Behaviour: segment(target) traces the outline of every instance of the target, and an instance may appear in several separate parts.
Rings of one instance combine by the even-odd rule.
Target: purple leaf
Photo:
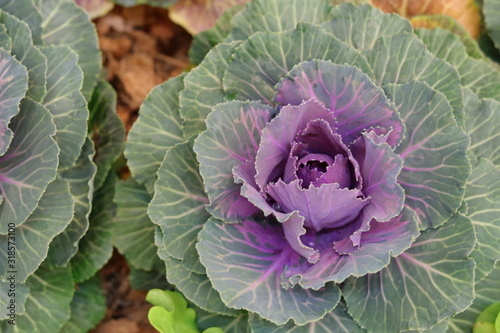
[[[233,181],[233,168],[244,162],[254,160],[260,140],[262,130],[269,120],[274,112],[272,108],[257,102],[234,102],[216,105],[206,121],[207,129],[199,135],[195,141],[194,147],[200,166],[200,170],[210,202],[207,208],[214,217],[229,221],[235,221],[249,216],[259,210],[245,198],[240,195],[241,186]]]
[[[369,202],[358,189],[339,188],[337,183],[324,184],[319,187],[311,187],[307,189],[302,188],[297,180],[287,184],[280,180],[279,181],[266,187],[266,191],[278,204],[283,213],[289,213],[297,210],[305,219],[304,225],[317,231],[327,228],[339,228],[354,220],[360,212]]]
[[[313,120],[317,119],[321,119],[334,129],[336,121],[332,113],[327,110],[319,103],[312,101],[307,101],[298,106],[286,106],[282,108],[280,114],[268,124],[262,132],[262,139],[257,153],[256,160],[257,171],[256,180],[258,186],[263,189],[268,182],[279,176],[283,176],[283,171],[293,144],[299,132],[306,128],[307,124]]]
[[[290,263],[291,258],[298,256],[285,239],[281,224],[272,225],[266,222],[258,222],[246,220],[238,224],[227,224],[213,219],[209,219],[200,233],[197,248],[202,263],[207,269],[207,274],[226,305],[233,308],[243,308],[257,313],[262,317],[280,325],[292,318],[298,326],[319,319],[334,309],[340,299],[339,289],[336,285],[330,284],[319,290],[307,290],[297,287],[285,290],[281,286],[281,274],[285,266]]]
[[[362,191],[365,196],[370,198],[370,202],[363,210],[361,226],[351,237],[354,245],[359,245],[359,241],[360,233],[369,228],[368,224],[371,219],[375,219],[380,222],[387,221],[401,212],[405,198],[403,189],[397,182],[397,178],[403,165],[403,161],[398,155],[394,153],[389,145],[385,143],[377,144],[364,133],[351,147],[355,159],[359,162],[363,179]]]
[[[332,281],[340,283],[350,276],[362,276],[368,273],[375,272],[383,268],[389,264],[391,256],[395,257],[405,251],[412,243],[419,234],[418,224],[413,211],[405,209],[401,214],[387,222],[382,223],[372,220],[370,224],[370,230],[362,234],[360,247],[353,247],[351,242],[345,242],[348,238],[335,242],[335,246],[326,246],[320,252],[320,260],[313,264],[303,261],[297,261],[286,269],[283,275],[283,285],[293,286],[297,282],[304,288],[317,289],[323,287],[325,283]],[[341,254],[339,248],[345,253]],[[324,238],[329,238],[325,234]]]
[[[338,122],[337,129],[346,144],[356,139],[363,131],[372,127],[380,127],[391,129],[387,142],[395,148],[404,135],[404,127],[401,119],[393,104],[389,102],[383,91],[372,82],[368,76],[358,69],[352,66],[335,64],[330,61],[314,60],[296,65],[276,86],[277,93],[275,97],[276,101],[284,105],[290,104],[298,105],[304,100],[312,99],[320,103],[333,112]]]

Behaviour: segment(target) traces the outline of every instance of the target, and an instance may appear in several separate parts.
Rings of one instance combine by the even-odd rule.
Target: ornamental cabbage
[[[396,332],[433,329],[442,333],[457,326],[450,317],[469,308],[475,298],[474,285],[487,279],[500,257],[500,249],[494,245],[499,236],[500,178],[497,129],[500,109],[500,74],[482,54],[471,55],[459,37],[446,30],[413,29],[406,19],[379,11],[368,5],[343,4],[334,8],[327,0],[255,0],[240,11],[225,15],[213,30],[196,38],[191,54],[198,67],[155,88],[142,105],[139,117],[130,132],[125,152],[134,180],[125,185],[138,190],[145,213],[148,199],[147,215],[156,225],[154,237],[159,256],[166,265],[167,280],[202,310],[244,322],[248,310],[248,331],[259,332]],[[120,250],[131,253],[123,244]]]
[[[71,0],[0,0],[0,332],[87,332],[104,316],[106,306],[99,279],[95,274],[112,255],[111,234],[107,227],[113,211],[114,172],[110,172],[111,166],[122,150],[125,130],[115,111],[116,95],[111,85],[98,79],[102,66],[96,31],[87,14]]]

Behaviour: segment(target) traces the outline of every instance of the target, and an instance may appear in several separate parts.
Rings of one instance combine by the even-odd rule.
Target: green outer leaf
[[[335,63],[346,64],[356,66],[371,77],[371,70],[365,58],[354,49],[318,27],[307,23],[299,23],[296,29],[280,33],[260,32],[253,35],[236,49],[232,56],[231,61],[223,77],[223,85],[226,93],[241,100],[260,100],[270,104],[275,93],[274,87],[279,80],[291,70],[293,66],[301,62],[314,59],[331,60]]]
[[[125,156],[128,160],[128,165],[132,174],[139,184],[145,184],[146,188],[151,195],[153,192],[153,185],[156,180],[156,173],[165,155],[167,149],[185,140],[182,135],[181,124],[181,120],[179,114],[179,99],[178,94],[184,87],[182,81],[185,75],[181,75],[155,87],[146,98],[140,108],[139,113],[139,117],[132,127],[128,135],[128,140],[125,149]]]
[[[500,276],[500,261],[499,261],[492,272],[485,278],[475,285],[475,298],[473,304],[464,311],[449,319],[450,325],[447,333],[470,333],[475,320],[484,309],[491,304],[500,300],[500,290],[499,286]]]
[[[26,313],[20,316],[16,316],[16,325],[12,325],[5,321],[0,323],[0,330],[5,333],[23,333],[27,332],[46,333],[51,333],[58,332],[70,317],[70,305],[75,289],[70,266],[54,269],[48,269],[44,267],[39,268],[36,273],[27,280],[27,285],[30,291],[26,303]]]
[[[477,42],[482,52],[493,61],[497,63],[496,68],[500,62],[500,50],[496,49],[493,42],[487,33],[482,33],[479,37]]]
[[[243,6],[238,5],[230,8],[221,15],[217,21],[214,27],[206,31],[200,33],[194,36],[189,52],[189,57],[191,62],[196,65],[200,64],[211,49],[215,47],[217,44],[222,43],[227,36],[231,31],[232,26],[230,21],[235,14],[242,10]]]
[[[476,283],[488,275],[490,271],[494,268],[495,262],[500,260],[500,247],[498,243],[500,236],[500,169],[496,168],[489,160],[482,159],[473,164],[472,173],[468,181],[464,198],[469,208],[467,216],[471,219],[475,229],[477,238],[477,242],[476,247],[471,254],[476,263],[476,274],[475,279]]]
[[[291,320],[284,325],[278,326],[256,315],[251,313],[249,317],[249,322],[253,333],[308,333],[312,332],[317,333],[362,333],[366,332],[348,315],[344,300],[341,300],[334,310],[326,314],[325,317],[317,321],[301,326],[297,326]]]
[[[467,54],[472,57],[477,59],[481,59],[485,57],[476,41],[459,22],[452,17],[447,15],[418,15],[414,16],[410,19],[413,24],[416,24],[422,28],[439,30],[441,28],[446,30],[452,33],[458,37],[464,45],[466,49]],[[420,29],[416,29],[417,36]],[[432,54],[434,52],[431,50]]]
[[[49,111],[40,104],[26,98],[21,101],[20,112],[12,121],[10,126],[16,135],[6,153],[0,160],[0,175],[2,179],[0,186],[0,191],[4,198],[0,206],[0,221],[7,221],[17,226],[23,223],[36,207],[40,198],[48,185],[56,176],[59,150],[56,143],[52,137],[55,132],[55,126]],[[0,233],[4,235],[7,231],[7,223],[2,223]],[[25,167],[17,167],[25,164]]]
[[[42,24],[43,18],[41,14],[37,9],[33,0],[25,0],[21,1],[17,0],[0,0],[0,8],[5,11],[15,16],[21,20],[29,25],[33,39],[34,43],[38,45],[42,44]]]
[[[488,34],[493,41],[496,48],[500,50],[500,1],[498,0],[484,0],[483,13]]]
[[[25,305],[27,297],[29,293],[29,287],[25,284],[18,284],[16,283],[14,288],[11,288],[10,282],[0,282],[0,328],[1,326],[1,320],[10,319],[7,315],[10,313],[10,309],[6,308],[11,304],[11,299],[15,299],[15,311],[16,315],[25,313]],[[13,292],[15,292],[15,295],[8,295]],[[14,296],[16,297],[9,297]]]
[[[71,259],[72,272],[76,283],[82,282],[93,276],[108,261],[112,254],[113,249],[111,239],[111,232],[112,218],[114,217],[116,208],[113,199],[115,192],[115,185],[117,181],[117,175],[111,171],[102,187],[98,191],[94,193],[93,200],[92,210],[89,218],[90,222],[90,226],[84,237],[80,240],[78,253]]]
[[[231,21],[232,29],[226,41],[245,40],[255,33],[260,31],[273,32],[280,32],[295,28],[299,22],[309,22],[313,24],[319,24],[331,18],[331,13],[332,7],[328,0],[310,0],[306,2],[302,0],[277,0],[271,1],[261,0],[257,0],[247,4],[245,10],[235,15]]]
[[[327,313],[334,309],[340,299],[340,289],[334,284],[328,284],[319,290],[305,290],[297,286],[292,289],[285,290],[281,286],[281,266],[277,266],[269,259],[276,256],[268,251],[272,248],[266,248],[264,242],[270,242],[266,237],[256,241],[254,235],[245,234],[233,224],[229,224],[210,218],[205,224],[203,229],[200,233],[197,248],[202,263],[207,269],[207,274],[214,287],[219,293],[224,303],[228,306],[238,309],[242,308],[254,312],[278,325],[286,323],[289,319],[293,319],[296,324],[301,325],[320,319]],[[260,247],[260,242],[264,243]],[[167,275],[169,270],[167,265]]]
[[[20,112],[20,100],[24,97],[28,87],[28,73],[25,67],[8,52],[0,49],[0,89],[2,92],[2,97],[0,100],[0,154],[1,157],[6,151],[11,143],[13,135],[13,131],[8,126],[12,118]]]
[[[7,30],[5,26],[6,25],[0,24],[0,48],[2,48],[10,53],[12,49],[12,40],[7,33]]]
[[[335,7],[332,13],[333,19],[326,22],[321,25],[322,28],[331,33],[341,40],[356,48],[361,50],[368,49],[372,49],[379,38],[383,36],[389,36],[405,32],[411,32],[412,28],[409,21],[396,14],[387,14],[369,5],[354,6],[352,3],[346,3],[339,6]]]
[[[90,117],[89,122],[89,130],[96,145],[96,154],[94,161],[97,166],[97,172],[94,183],[94,190],[98,190],[104,182],[113,164],[122,153],[124,148],[125,136],[125,129],[123,123],[116,112],[116,106],[117,96],[115,91],[111,85],[105,81],[100,79],[97,84],[89,104]]]
[[[37,47],[34,46],[30,29],[28,25],[14,16],[10,15],[3,10],[0,14],[0,22],[4,24],[12,41],[12,49],[11,53],[28,69],[29,85],[27,95],[40,103],[46,92],[46,82],[47,60]]]
[[[197,274],[206,275],[206,271],[205,267],[201,264],[198,253],[195,246],[196,244],[196,239],[190,241],[190,242],[184,251],[185,251],[183,258],[177,260],[182,260],[182,268],[189,271]],[[163,228],[158,227],[155,231],[155,242],[158,247],[158,254],[161,258],[167,256],[173,259],[177,259],[168,255],[167,249],[169,246],[169,232],[165,232]]]
[[[398,183],[404,188],[406,197],[405,204],[415,210],[421,222],[421,229],[440,226],[448,220],[461,206],[467,179],[470,174],[471,167],[466,153],[470,139],[458,125],[453,117],[452,110],[444,95],[432,89],[423,82],[413,82],[403,85],[389,85],[385,89],[389,97],[398,107],[406,126],[406,137],[394,151],[404,159],[404,165],[398,178]]]
[[[101,282],[99,276],[97,275],[86,282],[79,284],[73,298],[71,305],[71,316],[69,320],[58,333],[85,333],[95,327],[100,320],[104,317],[106,310],[106,299],[101,288]]]
[[[424,29],[417,29],[416,32],[419,37],[426,45],[429,51],[439,58],[443,59],[455,67],[459,73],[462,86],[470,89],[481,98],[493,98],[500,101],[500,72],[494,67],[492,63],[485,59],[477,59],[473,58],[467,54],[467,49],[458,36],[446,30],[438,28],[432,30]]]
[[[189,305],[196,311],[196,320],[198,328],[202,331],[212,327],[218,327],[222,329],[224,333],[251,333],[250,327],[248,321],[248,315],[244,312],[240,312],[236,317],[232,316],[226,316],[208,312],[200,308],[193,304]]]
[[[394,259],[388,267],[375,274],[369,274],[363,277],[348,279],[343,289],[343,294],[347,302],[349,314],[363,327],[375,332],[398,332],[404,330],[428,329],[456,313],[464,310],[471,304],[474,296],[474,261],[468,257],[475,244],[474,229],[469,219],[457,214],[446,224],[437,229],[426,229],[409,250]]]
[[[112,232],[113,245],[126,257],[128,262],[136,268],[149,271],[161,261],[156,254],[158,249],[154,242],[154,236],[155,226],[151,221],[147,213],[148,206],[151,200],[151,197],[143,186],[137,183],[132,177],[125,181],[121,181],[117,183],[114,201],[117,207],[111,230]]]
[[[56,129],[55,139],[61,151],[59,158],[61,168],[66,168],[74,165],[81,151],[87,132],[87,122],[89,114],[85,99],[80,91],[84,74],[77,64],[78,59],[78,55],[67,46],[51,46],[40,48],[48,60],[47,65],[47,94],[44,96],[43,105],[52,113]]]
[[[88,14],[73,1],[57,0],[38,0],[44,20],[43,25],[43,41],[45,45],[64,45],[68,46],[78,54],[78,64],[84,73],[83,84],[81,91],[87,101],[90,100],[93,91],[102,68],[101,54],[98,47],[98,39],[95,27],[88,17]]]
[[[0,276],[4,282],[10,271],[16,271],[16,281],[19,283],[24,283],[28,277],[38,268],[47,255],[50,243],[54,237],[65,229],[72,219],[74,206],[74,201],[69,189],[69,183],[65,180],[59,177],[47,186],[47,187],[39,202],[37,207],[27,220],[12,233],[14,239],[4,235],[0,235],[0,260],[3,264],[0,267]],[[8,247],[13,243],[16,249],[16,262],[13,268],[9,267],[6,263],[8,258],[7,251]]]
[[[129,276],[131,287],[136,290],[140,290],[147,291],[155,288],[162,289],[166,289],[171,288],[171,285],[167,282],[166,277],[165,265],[162,261],[161,267],[156,267],[150,271],[141,270],[134,267],[130,265],[130,274]]]
[[[213,287],[209,278],[203,274],[198,274],[186,269],[182,261],[166,256],[160,256],[165,261],[167,274],[167,280],[171,283],[175,285],[177,289],[181,291],[185,297],[204,310],[220,314],[235,316],[237,311],[226,306],[220,298],[219,294]]]
[[[168,151],[163,162],[158,171],[158,180],[155,184],[155,194],[149,206],[148,213],[154,223],[160,226],[165,231],[160,245],[168,255],[182,261],[192,253],[197,257],[197,253],[194,246],[196,242],[198,233],[210,215],[205,211],[205,206],[208,202],[201,177],[198,170],[198,163],[192,147],[192,141],[176,145]]]
[[[498,140],[500,135],[498,129],[500,125],[500,102],[490,99],[479,100],[475,94],[471,93],[469,89],[464,89],[465,103],[468,111],[465,119],[466,131],[471,138],[471,145],[468,149],[472,152],[479,158],[486,158],[492,161],[497,168],[500,168],[500,158]]]
[[[462,91],[460,85],[460,78],[455,68],[446,62],[437,58],[427,50],[423,42],[417,38],[414,34],[404,32],[393,36],[384,36],[377,40],[374,47],[363,52],[373,69],[375,80],[380,85],[385,85],[391,83],[403,84],[413,81],[421,81],[427,83],[434,89],[444,94],[451,105],[458,123],[462,125],[464,109],[463,108]]]
[[[186,75],[184,82],[185,88],[179,93],[180,111],[180,115],[183,120],[182,127],[182,132],[186,138],[199,133],[206,128],[205,119],[211,111],[212,107],[227,100],[224,93],[222,85],[222,78],[225,70],[229,64],[230,56],[241,42],[238,41],[227,44],[223,43],[216,46],[210,50],[199,66],[196,67]]]
[[[404,333],[445,333],[449,326],[449,320],[447,319],[437,324],[430,329],[426,330],[418,330],[404,331]]]
[[[89,216],[91,208],[91,203],[93,191],[93,182],[96,171],[96,167],[92,160],[94,153],[93,142],[87,138],[82,149],[82,151],[75,165],[67,169],[59,171],[61,176],[70,183],[71,196],[75,199],[75,206],[73,219],[65,230],[54,238],[50,245],[48,255],[45,261],[49,266],[64,266],[74,256],[78,249],[78,243],[88,229],[89,225]]]

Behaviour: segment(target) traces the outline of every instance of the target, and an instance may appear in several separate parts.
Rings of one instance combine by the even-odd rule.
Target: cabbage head
[[[413,29],[409,21],[396,15],[384,13],[368,5],[343,4],[335,7],[325,0],[255,0],[242,9],[223,16],[215,28],[196,37],[191,54],[198,67],[155,88],[141,107],[139,118],[131,130],[125,152],[136,183],[151,200],[146,213],[157,226],[155,236],[159,257],[165,262],[167,279],[201,310],[234,319],[227,332],[392,332],[434,330],[438,332],[458,330],[463,321],[448,319],[469,308],[476,297],[475,285],[487,280],[500,256],[499,239],[500,178],[497,129],[500,109],[500,73],[480,54],[470,54],[459,37],[446,30]]]

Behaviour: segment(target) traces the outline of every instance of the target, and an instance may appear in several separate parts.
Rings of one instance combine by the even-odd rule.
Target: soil
[[[99,45],[103,55],[103,61],[106,72],[106,79],[113,85],[118,95],[117,111],[124,123],[128,132],[137,116],[137,112],[142,102],[152,88],[172,77],[176,76],[189,67],[189,60],[187,55],[192,39],[191,35],[169,19],[167,10],[142,5],[128,8],[117,6],[108,14],[95,20],[99,37]]]
[[[137,117],[141,103],[153,87],[183,72],[190,65],[187,54],[192,40],[192,36],[169,19],[167,10],[143,5],[129,8],[117,6],[106,15],[95,20],[107,79],[114,87],[118,95],[117,111],[128,132]],[[158,332],[148,323],[147,314],[151,305],[145,301],[146,292],[133,290],[129,281],[129,269],[123,256],[116,251],[112,258],[100,273],[102,284],[107,300],[107,309],[105,317],[91,333],[153,333]]]

